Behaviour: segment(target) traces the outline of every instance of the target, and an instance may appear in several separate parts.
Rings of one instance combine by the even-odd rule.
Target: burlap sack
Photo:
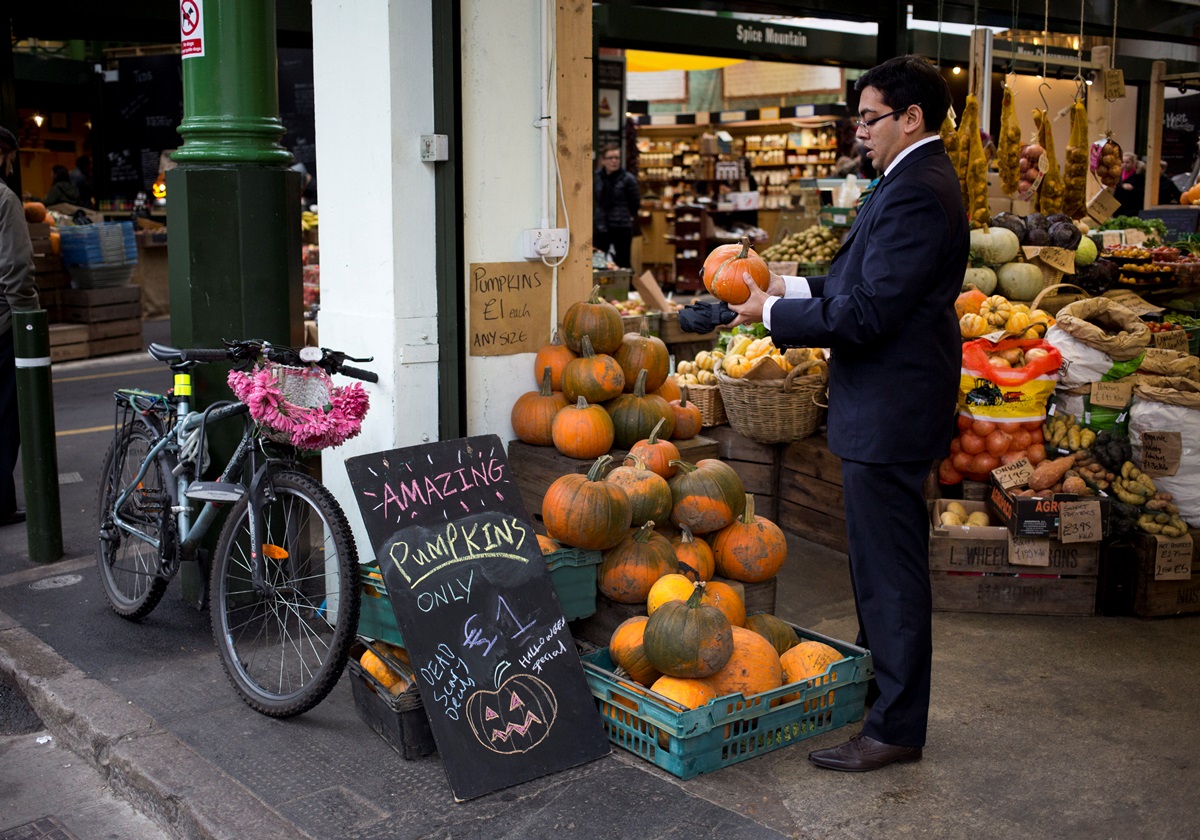
[[[1182,518],[1192,527],[1200,527],[1200,383],[1180,377],[1144,377],[1135,388],[1130,412],[1129,433],[1134,462],[1143,466],[1143,435],[1153,431],[1177,432],[1180,438],[1180,452],[1174,476],[1153,476],[1154,484],[1160,492],[1171,493]]]
[[[1057,314],[1056,326],[1077,340],[1104,353],[1117,362],[1131,360],[1144,352],[1151,340],[1151,334],[1147,325],[1130,309],[1110,299],[1101,297],[1077,301],[1064,307]]]
[[[1137,372],[1138,376],[1156,376],[1179,377],[1200,382],[1200,357],[1192,356],[1180,351],[1162,350],[1145,356]]]

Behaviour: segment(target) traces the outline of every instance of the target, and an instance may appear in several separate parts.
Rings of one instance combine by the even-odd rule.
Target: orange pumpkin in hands
[[[703,281],[707,290],[723,301],[734,304],[740,304],[748,300],[750,292],[743,277],[747,272],[758,287],[765,292],[770,284],[770,271],[765,261],[751,248],[749,238],[743,237],[740,244],[719,245],[706,259],[703,268]]]

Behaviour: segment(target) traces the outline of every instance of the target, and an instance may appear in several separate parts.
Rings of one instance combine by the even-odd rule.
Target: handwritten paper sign
[[[1032,476],[1034,471],[1033,467],[1028,459],[1023,458],[1009,464],[999,467],[992,471],[993,476],[1001,487],[1008,490],[1024,486]]]
[[[1092,406],[1122,409],[1129,405],[1132,394],[1132,383],[1128,381],[1113,381],[1109,382],[1093,382],[1091,386],[1089,399]]]
[[[1190,580],[1192,576],[1193,539],[1191,535],[1175,538],[1170,538],[1156,535],[1155,575],[1155,580]]]
[[[1143,472],[1152,477],[1163,477],[1176,475],[1181,462],[1183,450],[1181,433],[1177,431],[1144,431],[1141,436],[1142,450]]]
[[[1088,216],[1092,218],[1097,224],[1102,224],[1114,215],[1120,207],[1120,201],[1106,189],[1102,189],[1088,202],[1086,210]],[[1115,237],[1118,241],[1111,244],[1120,244],[1119,237]]]
[[[1153,334],[1152,339],[1154,346],[1161,349],[1166,349],[1180,351],[1186,354],[1189,352],[1189,341],[1186,331],[1182,329],[1174,329],[1158,332]]]
[[[346,462],[348,474],[417,678],[417,682],[454,796],[460,801],[584,763],[610,752],[606,736],[531,524],[523,506],[499,438],[492,434],[353,457]]]
[[[1150,303],[1132,291],[1124,289],[1106,291],[1104,296],[1116,301],[1132,311],[1139,316],[1162,313],[1164,309]]]
[[[1065,501],[1061,502],[1059,508],[1059,541],[1063,543],[1088,542],[1096,542],[1102,539],[1103,531],[1100,504],[1098,500]]]
[[[1123,98],[1126,96],[1125,84],[1122,69],[1111,69],[1103,71],[1105,98],[1110,101]]]
[[[1049,567],[1050,561],[1049,540],[1043,537],[1015,537],[1010,533],[1008,539],[1008,560],[1011,565],[1018,565],[1040,567]]]
[[[469,339],[470,355],[487,356],[534,352],[550,340],[551,269],[539,263],[529,262],[507,263],[471,263],[469,271]]]

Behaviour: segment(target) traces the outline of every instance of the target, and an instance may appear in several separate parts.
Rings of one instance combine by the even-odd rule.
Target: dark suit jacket
[[[808,277],[813,299],[779,299],[771,308],[772,333],[777,346],[831,347],[829,399],[828,442],[831,452],[846,459],[874,463],[934,459],[948,454],[961,367],[961,337],[953,304],[962,287],[969,247],[968,225],[958,180],[940,139],[909,152],[880,184],[860,213],[825,277]]]

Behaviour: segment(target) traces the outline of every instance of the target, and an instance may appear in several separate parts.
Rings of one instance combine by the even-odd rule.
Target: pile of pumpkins
[[[980,289],[971,288],[963,291],[956,300],[955,307],[958,316],[961,336],[965,339],[972,339],[999,332],[1008,337],[1027,339],[1042,339],[1056,320],[1047,312],[1040,309],[1032,309],[1025,303],[1013,302],[1001,295],[986,295]]]
[[[590,461],[610,451],[613,446],[626,450],[643,438],[687,440],[700,434],[702,413],[670,374],[670,357],[664,341],[649,334],[645,320],[639,332],[626,333],[618,309],[602,297],[600,287],[595,287],[589,299],[573,304],[565,314],[561,332],[535,354],[534,371],[541,388],[524,394],[515,401],[510,417],[515,435],[526,444],[554,447],[566,456]]]
[[[717,385],[716,371],[721,371],[732,378],[743,378],[763,360],[774,362],[785,375],[799,365],[803,376],[828,371],[822,350],[810,348],[792,348],[784,352],[777,348],[769,335],[761,338],[755,338],[749,335],[735,335],[724,350],[700,351],[693,360],[678,361],[676,368],[676,382],[681,385]]]
[[[715,698],[738,692],[748,696],[823,674],[831,662],[844,658],[836,649],[811,641],[801,642],[791,626],[768,614],[747,616],[740,584],[765,582],[777,574],[787,557],[787,543],[780,527],[754,512],[754,499],[731,466],[717,459],[703,459],[694,464],[682,461],[669,441],[635,443],[624,464],[608,472],[614,461],[608,454],[597,459],[587,474],[567,474],[555,480],[545,494],[541,513],[548,536],[539,538],[544,552],[566,545],[603,552],[597,572],[597,589],[613,602],[646,606],[647,615],[631,618],[617,628],[610,642],[610,653],[622,676],[692,710]],[[679,532],[671,539],[660,531],[668,521]]]

